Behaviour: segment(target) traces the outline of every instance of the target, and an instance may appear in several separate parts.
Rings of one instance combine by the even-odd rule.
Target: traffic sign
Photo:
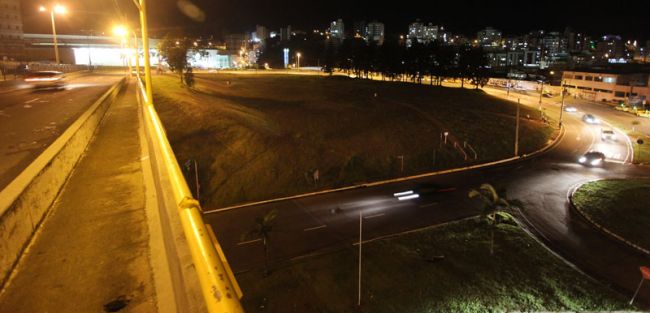
[[[648,280],[650,280],[650,268],[645,266],[641,266],[640,268],[641,274],[642,272],[643,279]]]

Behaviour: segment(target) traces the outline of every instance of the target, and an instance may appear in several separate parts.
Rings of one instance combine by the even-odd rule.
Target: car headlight
[[[579,163],[583,163],[586,162],[587,158],[583,156],[579,158],[578,161]]]
[[[611,137],[611,139],[616,140],[617,136],[616,138],[616,135],[612,134]]]
[[[593,160],[589,163],[593,166],[599,165],[600,164],[602,160],[600,159],[595,159]]]

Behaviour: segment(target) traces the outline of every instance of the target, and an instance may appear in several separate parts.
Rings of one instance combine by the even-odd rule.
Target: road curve
[[[650,176],[650,169],[629,164],[631,157],[630,146],[624,135],[619,132],[617,141],[603,141],[600,137],[601,125],[588,125],[581,121],[582,114],[593,112],[585,104],[580,112],[564,114],[565,135],[557,146],[540,157],[498,166],[436,176],[384,185],[345,191],[246,207],[204,215],[206,222],[212,225],[235,272],[261,267],[263,263],[261,242],[255,238],[247,238],[242,235],[254,227],[254,219],[273,209],[278,209],[279,213],[271,243],[270,258],[278,262],[349,246],[357,240],[360,209],[364,217],[364,236],[368,239],[471,216],[479,213],[474,203],[468,201],[467,190],[487,181],[507,188],[509,198],[521,200],[523,204],[519,217],[530,231],[552,250],[580,269],[622,293],[631,295],[640,280],[639,265],[650,265],[650,259],[600,233],[569,208],[567,194],[575,184],[595,179]],[[413,189],[425,183],[456,187],[454,191],[424,194],[418,199],[399,201],[392,194]],[[609,160],[601,167],[585,167],[575,162],[579,156],[589,150],[604,151]],[[650,306],[650,287],[641,290],[637,301],[646,307]],[[557,103],[545,104],[548,110],[558,109]]]

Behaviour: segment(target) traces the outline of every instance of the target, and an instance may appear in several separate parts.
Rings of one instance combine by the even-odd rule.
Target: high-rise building
[[[424,26],[422,22],[418,19],[417,20],[409,25],[408,33],[407,35],[406,42],[406,46],[409,47],[415,42],[422,42],[424,37]]]
[[[376,21],[367,24],[367,40],[370,41],[375,42],[379,45],[382,45],[384,41],[385,35],[385,29],[384,24]]]
[[[441,30],[439,26],[435,25],[432,25],[432,23],[428,23],[428,25],[424,26],[423,29],[423,42],[426,43],[434,41],[439,39],[439,35]]]
[[[23,26],[20,6],[20,0],[0,0],[0,60],[5,59],[12,59],[19,60],[23,58],[24,54]]]
[[[280,41],[290,41],[291,39],[292,34],[291,25],[288,25],[288,26],[284,28],[280,28]]]
[[[498,30],[491,27],[484,28],[486,29],[480,30],[477,34],[477,39],[479,44],[484,47],[496,47],[501,46],[501,41],[502,33]]]
[[[602,41],[598,42],[596,46],[596,53],[595,57],[600,60],[605,60],[618,59],[623,58],[625,50],[624,43],[620,36],[614,35],[607,35],[602,37]]]
[[[330,34],[331,38],[341,40],[345,39],[345,30],[344,23],[342,19],[339,19],[330,23]]]
[[[269,37],[269,33],[268,29],[264,26],[260,25],[256,25],[256,30],[254,33],[253,40],[256,41],[260,42],[264,45],[266,41]]]

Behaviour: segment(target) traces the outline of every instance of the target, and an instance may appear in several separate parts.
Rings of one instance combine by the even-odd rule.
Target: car
[[[588,166],[598,166],[605,162],[606,157],[604,153],[597,151],[589,151],[579,158],[578,161],[581,164]]]
[[[617,137],[615,133],[612,129],[607,129],[603,128],[602,130],[601,128],[601,139],[602,141],[609,140],[616,141],[617,139]]]
[[[577,112],[577,108],[572,106],[566,106],[564,110],[567,112]]]
[[[583,121],[589,124],[600,124],[600,120],[594,116],[590,114],[585,114],[582,118]]]
[[[66,82],[64,73],[57,71],[37,71],[29,74],[25,77],[24,81],[32,86],[33,88],[38,89],[51,88],[62,89],[66,87]]]

